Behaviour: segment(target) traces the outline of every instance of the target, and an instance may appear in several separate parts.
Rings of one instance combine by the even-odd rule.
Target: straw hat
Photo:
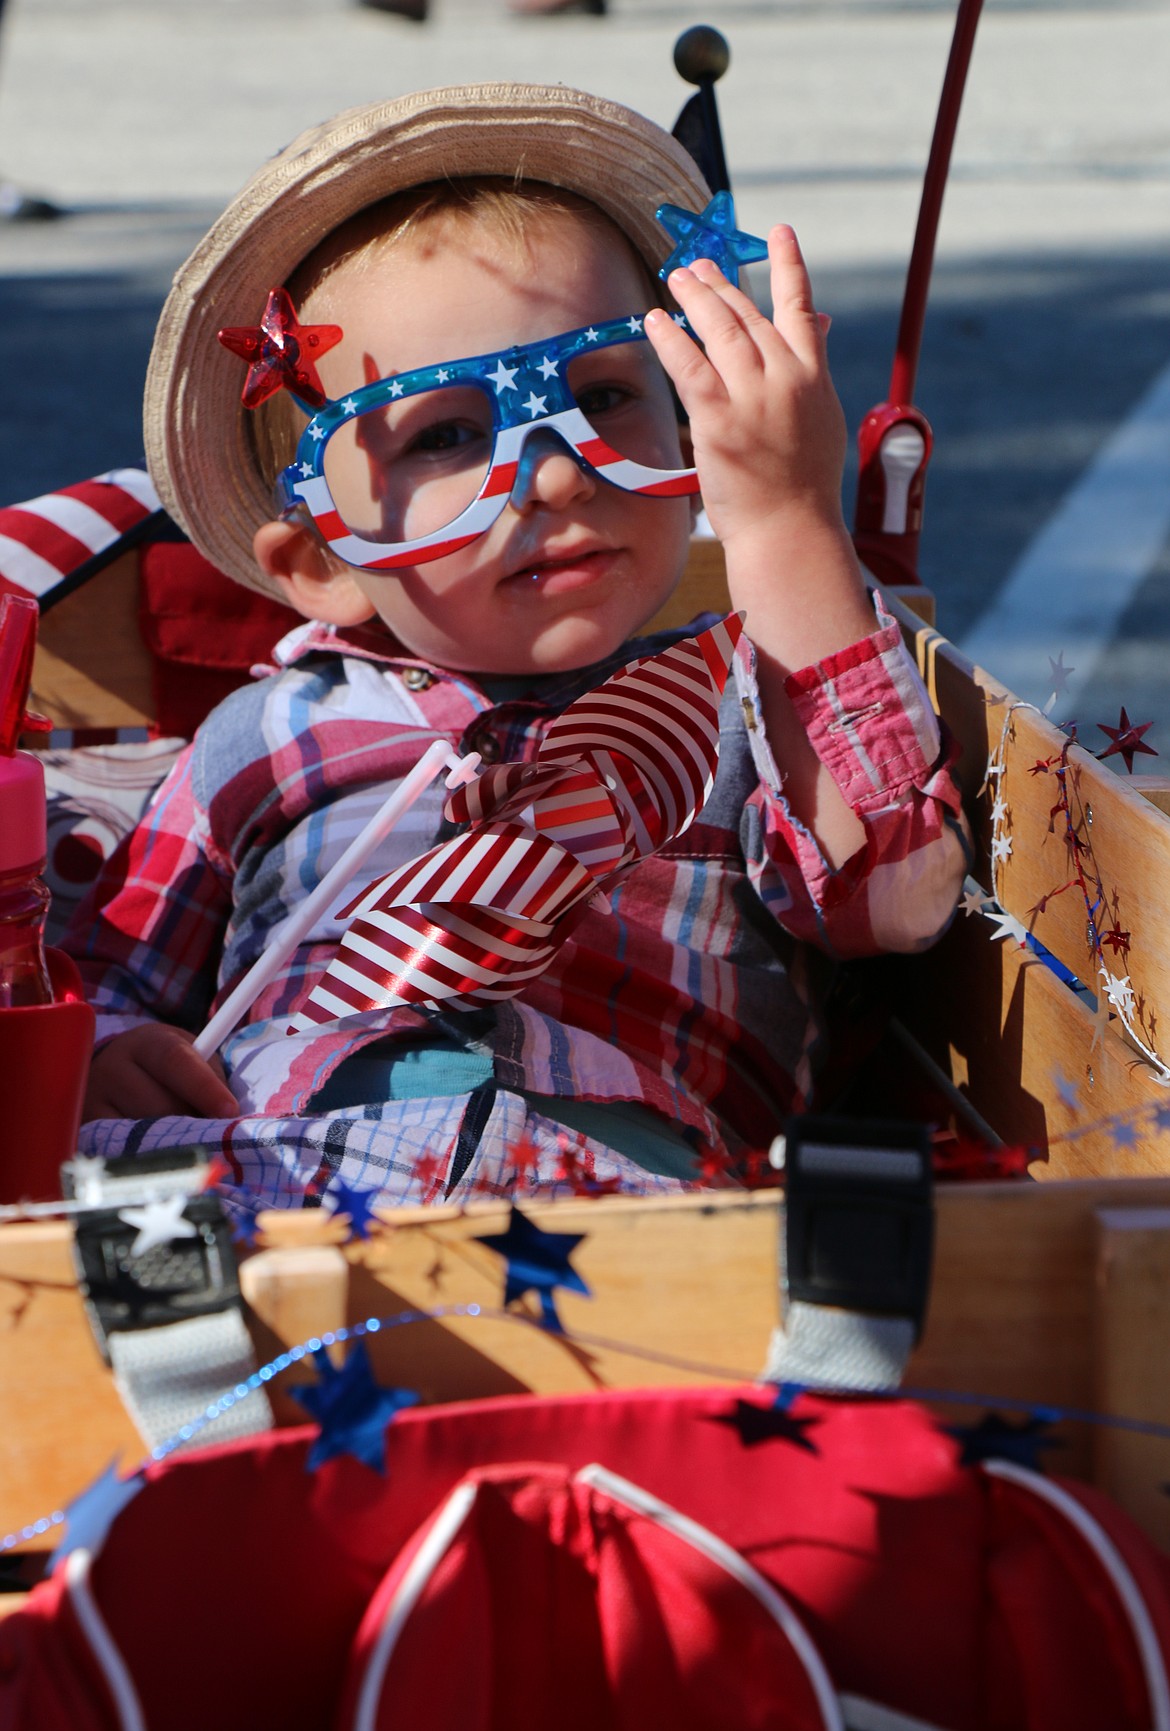
[[[246,586],[277,597],[280,592],[253,562],[252,536],[274,513],[272,488],[260,472],[246,430],[241,363],[216,341],[220,327],[256,324],[270,289],[285,282],[308,254],[342,222],[384,197],[429,181],[475,175],[521,176],[585,195],[618,225],[654,272],[670,248],[653,212],[665,200],[701,210],[710,193],[690,157],[663,129],[619,104],[567,88],[502,83],[443,88],[349,111],[303,134],[251,178],[179,271],[157,328],[145,389],[144,428],[148,466],[166,509],[213,564]]]

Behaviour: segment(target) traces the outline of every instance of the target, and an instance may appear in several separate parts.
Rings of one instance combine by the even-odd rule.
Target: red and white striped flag
[[[468,1005],[514,996],[547,966],[567,928],[561,922],[632,865],[684,832],[710,793],[718,760],[720,702],[743,621],[737,614],[655,656],[634,662],[570,706],[553,722],[533,763],[495,765],[449,797],[446,816],[471,828],[369,886],[342,913],[352,921],[328,968],[290,1023],[291,1032],[398,1003],[434,1007],[458,998]]]
[[[75,485],[0,509],[0,591],[33,596],[44,609],[75,570],[107,549],[148,516],[162,507],[145,469],[117,469]]]

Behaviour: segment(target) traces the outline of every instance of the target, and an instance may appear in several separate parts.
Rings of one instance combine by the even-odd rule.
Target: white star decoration
[[[395,379],[391,382],[390,391],[391,397],[395,399],[400,398],[403,394],[403,387],[399,381]]]
[[[993,840],[991,850],[992,862],[1005,861],[1011,855],[1013,843],[1011,836],[998,836]]]
[[[545,356],[539,364],[538,369],[546,381],[551,377],[559,376],[559,361]]]
[[[311,476],[313,472],[313,465],[307,462],[302,462],[299,467],[302,478],[307,478]]]
[[[627,323],[632,335],[641,332],[643,328],[643,319],[637,316],[630,316]]]
[[[445,368],[439,368],[437,374],[438,383],[445,383],[449,381],[450,375],[449,370]]]
[[[961,906],[967,916],[981,912],[990,904],[990,898],[981,890],[977,886],[964,890]]]
[[[1135,1004],[1135,994],[1128,976],[1114,976],[1103,968],[1098,971],[1104,983],[1105,996],[1123,1019],[1127,1020],[1132,1015]]]
[[[1014,939],[1021,947],[1026,946],[1027,932],[1022,923],[1014,916],[1004,910],[988,908],[984,910],[986,916],[997,929],[993,935],[996,940]]]
[[[341,404],[342,409],[347,416],[353,415],[356,411],[357,406],[355,400],[351,397],[347,397]]]
[[[314,441],[319,442],[323,440],[326,436],[324,429],[315,422],[310,425],[308,430]]]
[[[484,375],[495,384],[497,396],[501,395],[505,389],[515,390],[514,378],[519,368],[507,368],[501,358],[497,363],[495,372]]]
[[[543,396],[538,397],[531,391],[529,396],[522,405],[534,419],[539,415],[546,413],[547,398]]]
[[[597,330],[591,326],[584,333],[587,341],[592,342],[599,340],[599,334]]]
[[[181,1217],[190,1197],[181,1192],[165,1198],[152,1198],[141,1208],[119,1209],[118,1218],[138,1230],[129,1252],[131,1258],[138,1258],[157,1245],[167,1244],[177,1239],[197,1236],[197,1226]]]

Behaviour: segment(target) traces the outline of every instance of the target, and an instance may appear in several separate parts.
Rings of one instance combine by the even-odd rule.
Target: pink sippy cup
[[[74,1153],[95,1024],[92,1010],[83,1002],[78,974],[67,956],[44,947],[43,934],[50,893],[41,875],[46,859],[45,783],[42,767],[34,755],[16,749],[21,729],[47,727],[41,718],[25,714],[39,614],[34,600],[8,595],[0,599],[0,1104],[6,1137],[0,1155],[0,1201],[41,1200],[60,1195],[59,1166]]]

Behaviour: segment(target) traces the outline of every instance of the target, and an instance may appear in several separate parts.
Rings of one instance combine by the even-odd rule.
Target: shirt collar
[[[272,653],[274,668],[261,667],[254,670],[258,675],[293,666],[316,653],[358,657],[398,671],[422,667],[438,680],[456,680],[480,690],[476,675],[452,672],[411,655],[379,620],[352,627],[338,627],[311,620],[300,624],[278,641]],[[556,675],[538,676],[532,701],[542,708],[561,709],[634,660],[662,649],[668,643],[691,634],[715,616],[704,615],[702,620],[646,638],[630,639],[602,662]]]

